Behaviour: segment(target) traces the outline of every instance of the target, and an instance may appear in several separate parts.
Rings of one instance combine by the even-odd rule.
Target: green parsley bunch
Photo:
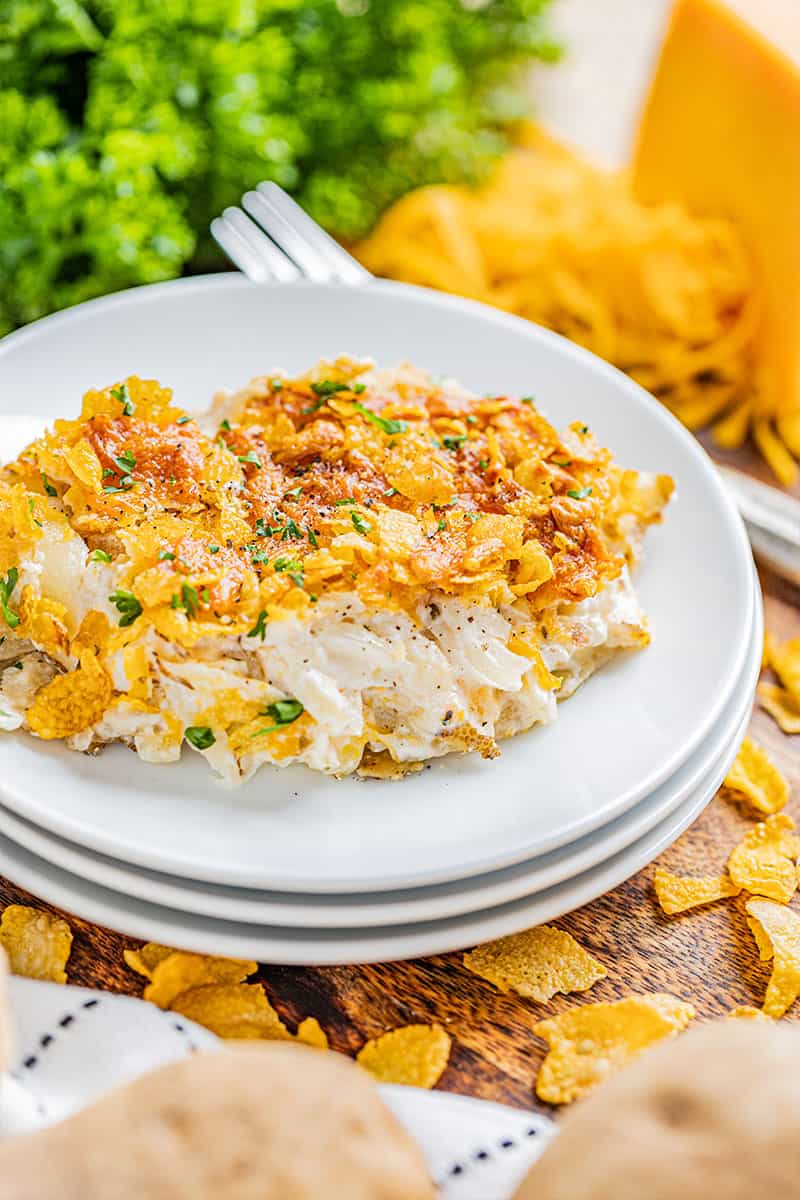
[[[0,334],[56,308],[108,291],[224,265],[206,234],[211,217],[267,177],[290,189],[318,220],[340,238],[353,239],[365,233],[385,206],[415,185],[476,178],[505,144],[504,127],[526,109],[525,91],[516,75],[522,63],[556,53],[543,32],[543,14],[550,0],[0,0]]]

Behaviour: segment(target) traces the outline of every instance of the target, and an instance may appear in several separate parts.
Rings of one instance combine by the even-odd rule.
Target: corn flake
[[[567,993],[586,990],[607,974],[606,968],[578,944],[570,934],[551,926],[543,925],[487,943],[464,955],[464,964],[469,970],[492,983],[504,993],[514,991],[524,997],[544,1003],[558,992]]]
[[[174,1007],[174,1001],[185,992],[209,984],[238,984],[258,970],[257,962],[218,958],[180,951],[175,951],[156,964],[152,971],[150,984],[145,988],[144,998],[162,1008]]]
[[[316,1018],[310,1017],[303,1020],[298,1026],[296,1034],[296,1040],[310,1046],[321,1049],[327,1049],[329,1045],[328,1037],[320,1025]]]
[[[12,973],[29,978],[66,984],[67,977],[65,968],[71,952],[73,938],[70,928],[64,920],[45,911],[30,907],[13,904],[4,909],[0,923],[0,945],[6,951]]]
[[[740,1005],[731,1010],[727,1015],[727,1020],[751,1020],[755,1021],[768,1022],[772,1020],[763,1010],[747,1005]]]
[[[800,706],[790,692],[781,685],[763,682],[758,685],[757,693],[760,706],[775,720],[782,732],[790,735],[800,733]]]
[[[759,897],[747,901],[748,924],[755,937],[761,960],[775,959],[763,1006],[763,1012],[767,1017],[780,1018],[791,1006],[800,992],[800,915],[789,907]]]
[[[151,942],[144,945],[137,950],[126,949],[123,953],[124,960],[131,969],[148,979],[152,979],[152,972],[159,963],[177,951],[172,947]]]
[[[767,897],[784,904],[789,902],[797,887],[797,869],[794,863],[800,852],[800,841],[794,832],[794,823],[787,815],[780,813],[771,816],[748,831],[744,838],[731,854],[728,863],[729,874],[736,885],[752,894]]]
[[[57,676],[37,692],[26,716],[30,729],[42,739],[65,738],[89,728],[101,718],[109,704],[113,690],[110,678],[94,656],[86,654],[76,670]]]
[[[789,784],[771,761],[763,749],[749,738],[745,738],[735,761],[724,782],[726,786],[746,797],[749,803],[760,813],[772,814],[783,808],[789,797]]]
[[[398,1028],[367,1042],[357,1054],[357,1062],[381,1082],[407,1085],[430,1089],[436,1085],[446,1067],[451,1047],[451,1037],[438,1025],[428,1025],[417,1024]]]
[[[631,997],[615,1002],[580,1006],[535,1024],[534,1033],[548,1042],[549,1050],[537,1077],[536,1094],[541,1100],[553,1104],[569,1103],[589,1091],[614,1071],[631,1061],[648,1047],[685,1029],[696,1014],[693,1006],[667,994],[656,993]]]
[[[738,895],[741,889],[727,876],[711,877],[683,877],[675,875],[659,866],[654,874],[654,887],[661,908],[667,915],[672,915],[725,898]]]
[[[172,1002],[171,1010],[203,1026],[223,1039],[255,1040],[290,1040],[291,1036],[280,1017],[268,999],[262,985],[233,982],[197,986],[185,991]]]
[[[768,650],[769,664],[796,703],[800,704],[800,637],[778,644],[771,638],[768,644]]]

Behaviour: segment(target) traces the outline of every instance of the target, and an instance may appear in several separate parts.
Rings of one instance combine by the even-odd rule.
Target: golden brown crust
[[[210,622],[256,612],[264,603],[299,610],[327,591],[357,592],[369,606],[413,609],[427,590],[498,605],[526,596],[539,609],[559,601],[579,602],[619,575],[632,548],[622,522],[633,514],[639,528],[656,519],[672,487],[663,476],[655,487],[620,469],[580,423],[560,436],[526,398],[473,396],[439,386],[420,373],[390,386],[360,364],[338,359],[296,380],[255,380],[236,404],[237,413],[207,432],[171,405],[171,393],[152,381],[130,378],[121,386],[87,394],[79,421],[63,421],[4,470],[0,489],[7,495],[16,483],[34,509],[42,498],[46,518],[64,519],[93,546],[117,544],[128,553],[145,609],[171,604],[185,612],[181,589],[187,582],[197,596],[193,615]],[[14,535],[7,518],[0,536],[1,567],[13,566]]]

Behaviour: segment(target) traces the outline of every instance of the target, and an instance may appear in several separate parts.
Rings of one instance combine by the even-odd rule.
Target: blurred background
[[[209,221],[262,180],[275,180],[376,274],[470,296],[551,327],[613,362],[653,392],[692,430],[708,429],[720,454],[751,442],[778,481],[796,482],[800,449],[800,224],[800,15],[791,0],[0,0],[0,336],[59,308],[126,287],[230,267],[209,236]]]

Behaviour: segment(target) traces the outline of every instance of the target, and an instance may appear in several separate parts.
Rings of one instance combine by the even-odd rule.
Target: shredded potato
[[[504,159],[483,189],[435,185],[413,191],[392,206],[369,236],[353,249],[359,260],[377,274],[476,298],[554,329],[617,365],[658,397],[693,431],[711,424],[717,444],[728,449],[742,444],[749,434],[782,483],[792,483],[798,470],[793,455],[800,451],[797,423],[783,418],[774,426],[767,396],[759,392],[753,346],[760,308],[758,288],[745,250],[733,225],[725,218],[691,215],[674,203],[648,207],[634,199],[626,176],[605,173],[554,141],[528,121],[520,126],[519,146]]]

